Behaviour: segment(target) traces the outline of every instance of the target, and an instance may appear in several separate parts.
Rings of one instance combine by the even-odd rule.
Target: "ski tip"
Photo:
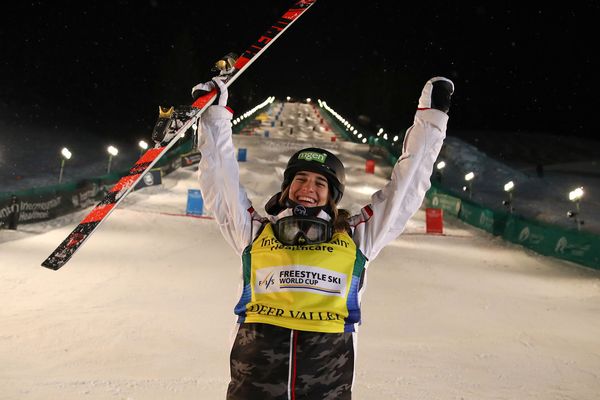
[[[40,264],[42,265],[41,266],[55,271],[61,268],[64,264],[64,262],[56,260],[54,257],[50,257]]]

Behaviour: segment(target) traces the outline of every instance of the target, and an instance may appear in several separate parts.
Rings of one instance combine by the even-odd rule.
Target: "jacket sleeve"
[[[247,196],[245,189],[241,186],[239,176],[239,167],[237,163],[232,137],[231,123],[232,113],[227,107],[213,105],[203,113],[199,126],[199,134],[198,149],[202,155],[199,165],[198,180],[206,209],[213,213],[223,235],[229,244],[240,254],[252,239],[252,225],[253,217],[257,217]]]
[[[448,117],[444,112],[433,109],[417,110],[413,124],[406,132],[401,155],[393,169],[391,179],[386,186],[372,195],[371,203],[363,208],[360,213],[352,218],[350,223],[354,230],[353,238],[365,256],[370,260],[376,257],[384,246],[399,236],[403,231],[408,221],[420,207],[426,192],[431,187],[430,178],[435,161],[441,149],[445,135]]]

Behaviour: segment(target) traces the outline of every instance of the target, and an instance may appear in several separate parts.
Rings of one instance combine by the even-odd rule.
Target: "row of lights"
[[[310,97],[305,99],[306,103],[309,103],[313,100]],[[286,101],[289,102],[291,102],[289,101],[293,98],[290,96],[286,96]]]
[[[64,147],[61,151],[61,163],[58,184],[62,183],[63,174],[64,168],[66,161],[70,160],[72,156],[72,152],[68,148]],[[106,174],[110,173],[112,161],[112,159],[118,155],[119,151],[115,146],[111,145],[107,147],[108,159],[107,169]],[[148,149],[149,145],[145,140],[139,140],[138,144],[141,154]]]
[[[387,133],[384,132],[383,128],[380,128],[376,135],[378,136],[376,137],[380,137],[382,136],[384,140],[389,140]],[[399,140],[399,136],[398,135],[394,135],[392,139],[392,142],[395,143]]]
[[[319,99],[318,102],[320,107],[324,108],[338,120],[345,128],[349,132],[355,136],[357,140],[363,143],[367,143],[367,138],[338,113],[335,110],[328,106],[326,102]]]
[[[274,96],[270,96],[265,101],[243,114],[232,122],[233,126],[240,122],[244,119],[247,118],[253,114],[258,110],[274,102],[275,98]],[[72,156],[72,152],[68,148],[64,147],[61,151],[61,163],[58,184],[62,183],[64,169],[66,161],[70,160]],[[115,146],[111,145],[107,147],[107,153],[109,153],[106,174],[110,173],[112,161],[112,159],[118,155],[119,151]],[[150,145],[145,141],[141,139],[138,143],[141,153],[145,152]],[[191,127],[196,131],[197,127],[195,124]],[[180,138],[184,138],[184,133],[182,133]],[[306,100],[310,103],[310,98]]]
[[[235,125],[241,122],[246,118],[250,117],[252,115],[257,111],[262,108],[274,102],[275,98],[274,96],[270,96],[263,102],[259,104],[250,110],[249,110],[241,115],[241,116],[237,118],[232,121],[232,125]]]
[[[568,196],[570,201],[574,202],[576,206],[576,211],[567,211],[567,216],[574,219],[579,230],[584,221],[577,218],[580,213],[580,202],[584,192],[582,186],[570,192]],[[325,102],[319,99],[318,102],[320,107],[324,108],[334,116],[335,116],[346,129],[353,134],[365,144],[367,139],[345,119]],[[508,199],[502,202],[509,210],[511,213],[515,210],[512,206],[513,192],[515,185],[512,180],[504,184],[503,189],[508,195]],[[472,198],[472,184],[476,174],[472,171],[465,174],[464,179],[466,183],[462,189],[469,194],[469,198]],[[388,134],[381,127],[376,135],[383,138],[385,140],[389,140]],[[440,177],[442,171],[446,165],[445,161],[441,161],[436,166]],[[398,142],[400,136],[396,135],[391,139],[393,143]],[[310,97],[305,100],[310,103]],[[287,99],[289,102],[290,98],[288,95]]]
[[[570,192],[568,196],[570,201],[574,202],[576,206],[576,211],[567,211],[567,216],[574,219],[577,225],[578,231],[585,221],[578,219],[580,212],[580,202],[584,192],[582,186]],[[324,108],[330,113],[337,118],[344,127],[364,143],[368,142],[366,137],[365,137],[345,119],[325,102],[319,99],[318,102],[320,107]],[[509,210],[511,213],[515,210],[512,206],[514,185],[514,181],[510,181],[504,184],[503,189],[508,195],[508,199],[502,202]],[[472,198],[472,184],[476,174],[472,171],[465,174],[464,179],[466,183],[462,189],[469,194],[469,198]],[[376,135],[383,138],[385,140],[389,140],[388,134],[381,127]],[[441,161],[436,166],[440,177],[442,171],[446,165],[445,161]],[[396,135],[391,139],[393,143],[398,142],[400,136]],[[310,97],[305,100],[310,103]],[[288,95],[287,99],[289,102],[290,98]]]
[[[324,101],[318,100],[320,106],[328,111],[339,120],[341,124],[345,126],[346,130],[347,130],[356,136],[363,143],[367,143],[367,138],[365,137],[345,119],[338,113],[329,106]],[[390,136],[385,132],[383,128],[380,128],[376,134],[377,137],[381,137],[386,141],[391,139],[393,144],[394,143],[398,142],[400,138],[398,135]]]
[[[569,200],[575,203],[576,209],[575,211],[570,210],[566,213],[568,218],[573,218],[579,231],[584,222],[583,220],[579,219],[580,209],[580,202],[584,194],[583,187],[579,187],[569,192],[568,196]],[[508,199],[503,201],[502,204],[506,206],[511,214],[514,210],[512,204],[515,185],[513,181],[509,181],[503,185],[504,190],[508,195]],[[464,175],[464,179],[466,183],[463,187],[463,191],[468,193],[470,199],[472,195],[472,183],[475,177],[475,173],[471,171]],[[436,166],[438,178],[441,182],[441,173],[447,164],[443,161],[439,161]]]

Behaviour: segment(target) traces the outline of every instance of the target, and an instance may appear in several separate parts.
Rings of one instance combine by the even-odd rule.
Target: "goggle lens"
[[[319,218],[309,217],[290,216],[281,219],[276,222],[274,226],[274,231],[275,235],[280,242],[287,245],[292,245],[315,244],[326,242],[332,239],[332,228],[329,222]]]

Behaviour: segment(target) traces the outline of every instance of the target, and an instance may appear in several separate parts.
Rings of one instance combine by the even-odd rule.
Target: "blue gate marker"
[[[247,149],[245,148],[239,148],[238,151],[238,162],[245,162],[246,160],[247,153]]]
[[[188,189],[188,193],[186,213],[188,215],[192,215],[199,216],[203,215],[203,200],[202,195],[200,190],[196,189]]]

